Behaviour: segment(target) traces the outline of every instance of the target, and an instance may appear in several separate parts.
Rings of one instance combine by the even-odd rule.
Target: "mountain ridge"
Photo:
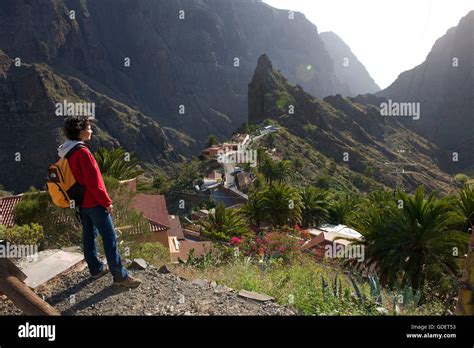
[[[300,86],[291,85],[288,81],[278,70],[274,69],[268,56],[264,54],[260,58],[249,88],[249,122],[258,124],[268,119],[275,120],[293,134],[308,142],[317,151],[337,164],[344,166],[353,172],[358,173],[389,187],[394,187],[399,179],[409,189],[413,189],[422,183],[430,190],[450,191],[451,179],[435,163],[437,149],[435,145],[405,127],[395,119],[381,116],[378,108],[372,105],[374,99],[380,101],[386,100],[371,95],[347,98],[340,95],[330,96],[320,99],[309,94]],[[416,173],[408,175],[408,168],[404,169],[407,173],[390,173],[401,166],[394,165],[401,161],[417,163],[418,168]],[[404,156],[400,155],[399,150],[404,150]]]

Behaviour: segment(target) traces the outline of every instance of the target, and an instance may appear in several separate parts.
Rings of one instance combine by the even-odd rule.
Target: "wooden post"
[[[12,263],[9,259],[1,258],[0,261],[0,291],[8,297],[18,308],[22,310],[25,315],[60,315],[55,309],[37,295],[26,285],[22,282],[26,278],[25,274]]]

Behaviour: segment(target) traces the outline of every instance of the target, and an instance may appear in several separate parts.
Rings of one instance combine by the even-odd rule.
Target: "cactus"
[[[413,299],[413,292],[411,288],[411,287],[406,286],[404,290],[403,301],[403,305],[407,305],[414,300]]]
[[[419,304],[421,297],[421,291],[419,290],[417,290],[416,294],[415,294],[413,299],[415,307],[416,306]]]
[[[359,287],[356,282],[352,276],[350,276],[350,279],[355,291],[358,298],[360,302],[363,302],[364,300],[363,294],[361,292]]]
[[[369,276],[369,280],[371,299],[375,300],[378,305],[382,305],[382,289],[379,282],[377,277],[375,276]]]
[[[413,290],[410,286],[406,286],[402,289],[398,289],[394,298],[394,302],[395,304],[396,299],[400,298],[400,295],[402,297],[400,303],[404,306],[409,306],[411,305],[416,306],[418,305],[421,298],[421,293],[418,289],[414,295]]]
[[[405,286],[404,292],[403,305],[409,305],[413,304],[413,305],[417,306],[419,302],[421,297],[421,293],[420,290],[417,290],[416,294],[414,294],[412,288],[408,286],[406,288]]]
[[[322,290],[323,294],[325,294],[327,287],[328,289],[328,284],[324,278],[325,277],[321,275],[322,285]]]
[[[333,281],[333,293],[336,298],[338,291],[338,275],[337,273]]]

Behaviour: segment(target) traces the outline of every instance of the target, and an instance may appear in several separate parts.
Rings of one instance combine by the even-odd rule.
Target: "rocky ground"
[[[156,268],[150,265],[144,270],[129,271],[134,276],[144,280],[138,289],[122,289],[112,286],[112,276],[108,274],[97,280],[90,279],[87,268],[70,272],[49,282],[36,292],[63,315],[297,315],[296,311],[292,309],[278,305],[272,300],[262,302],[240,296],[237,292],[227,287],[199,279],[187,281],[171,273],[162,273]],[[22,314],[6,297],[0,296],[0,315],[20,315]]]

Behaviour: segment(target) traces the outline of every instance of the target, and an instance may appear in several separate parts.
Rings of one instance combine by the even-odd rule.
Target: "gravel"
[[[200,280],[187,281],[178,277],[172,273],[163,274],[150,264],[145,270],[129,271],[133,276],[139,278],[143,281],[139,288],[133,289],[123,289],[112,286],[112,276],[108,274],[96,280],[91,280],[87,268],[81,271],[74,271],[64,275],[50,282],[36,292],[63,315],[145,315],[149,316],[158,315],[297,315],[296,310],[279,305],[272,301],[260,302],[238,296],[236,292],[229,288],[206,280]],[[19,315],[23,314],[6,297],[0,296],[0,315]]]

